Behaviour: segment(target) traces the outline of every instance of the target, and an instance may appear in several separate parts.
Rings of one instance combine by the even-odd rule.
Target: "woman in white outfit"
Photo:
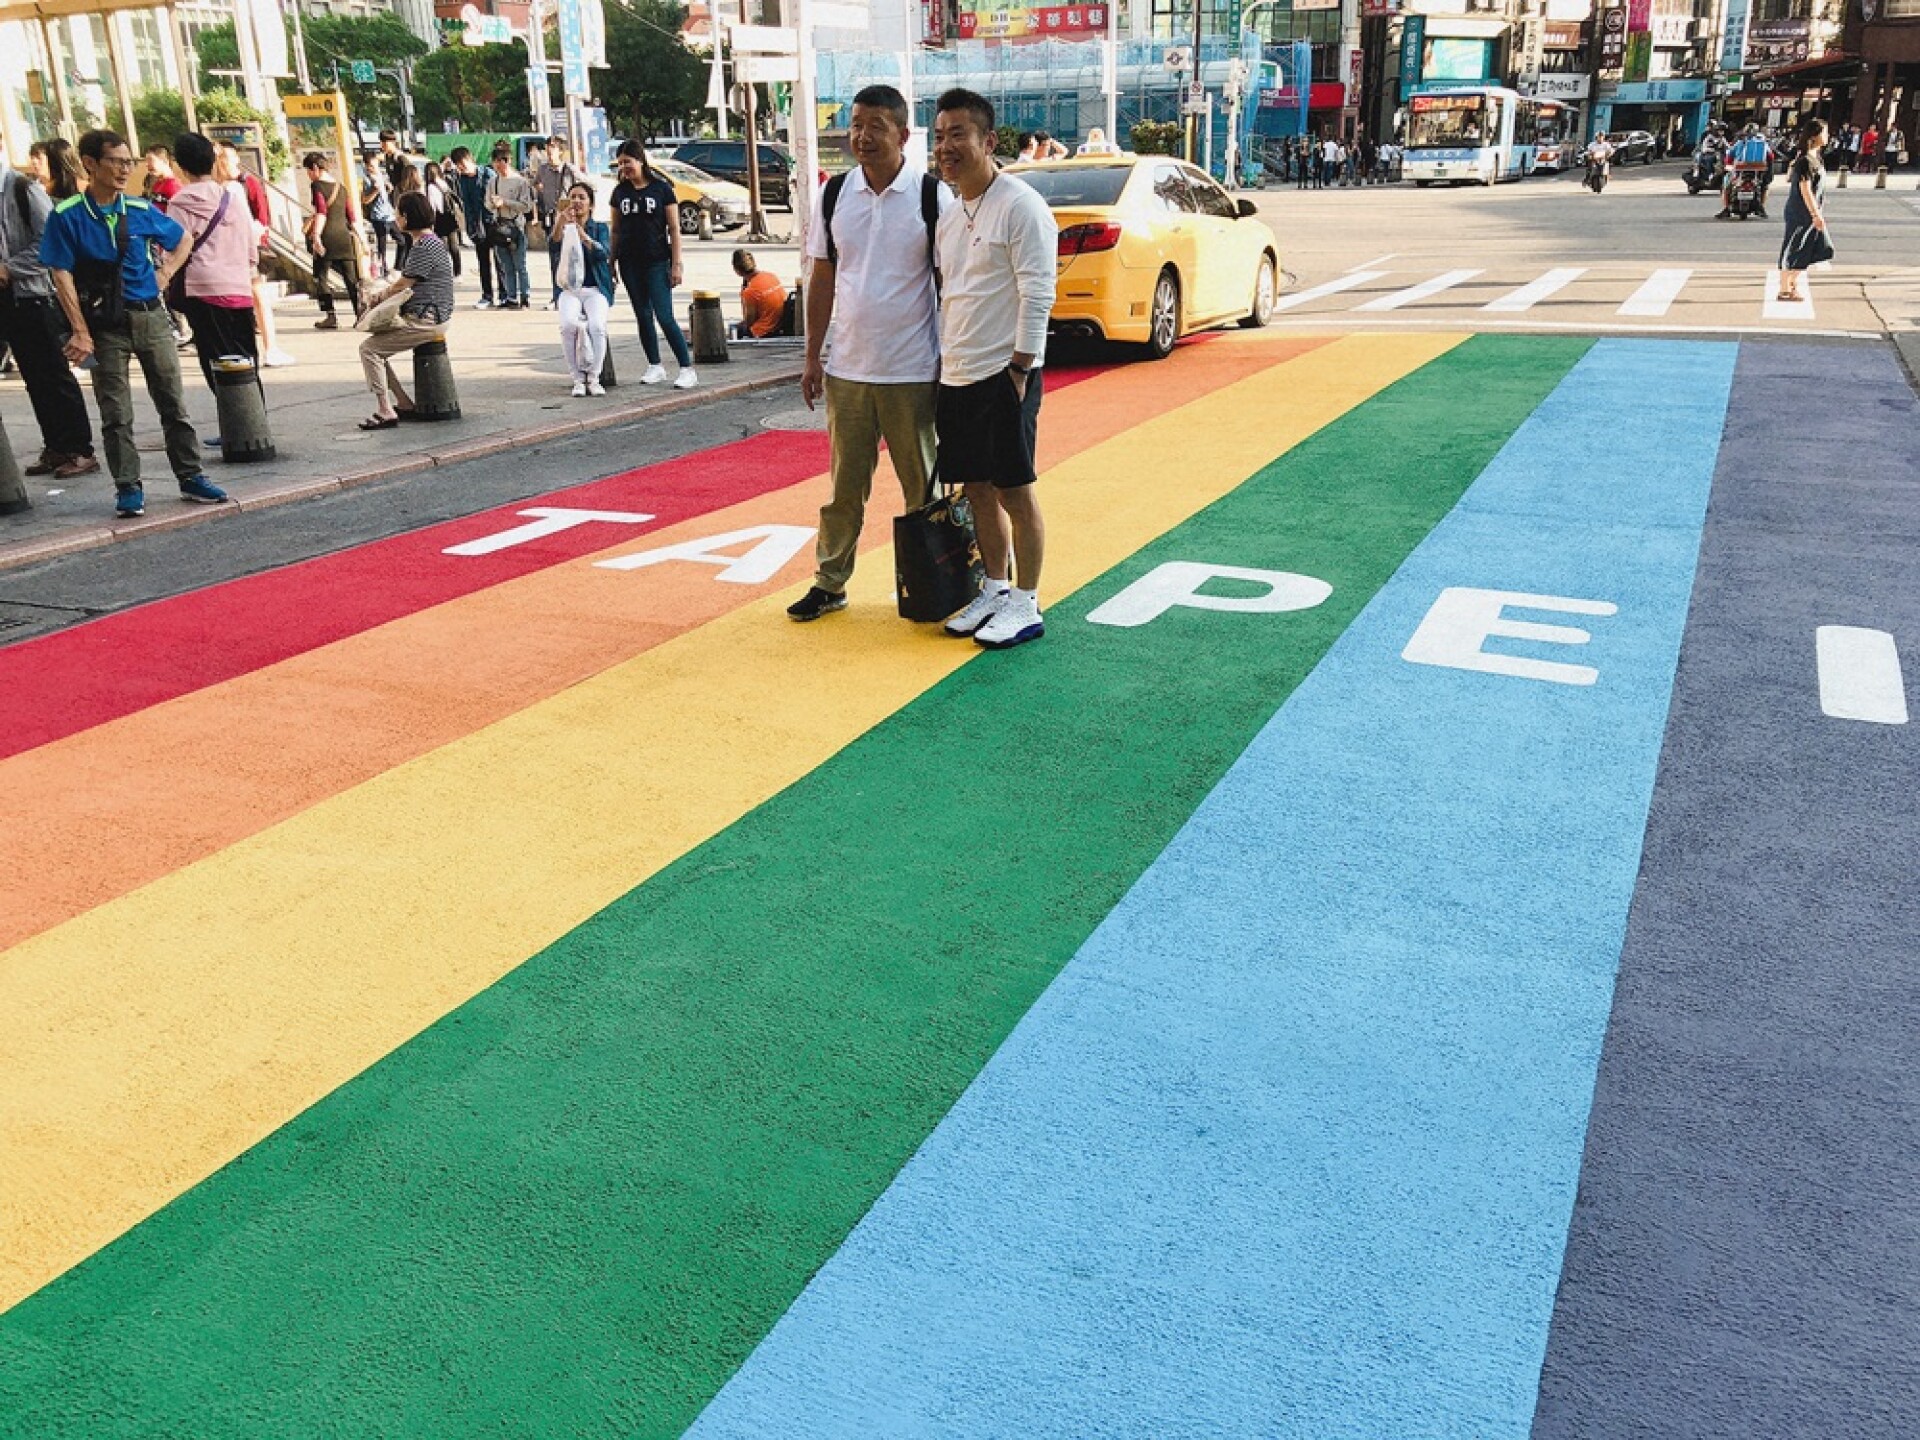
[[[556,212],[550,231],[549,246],[560,291],[558,306],[562,343],[575,397],[605,394],[600,378],[607,345],[607,320],[614,292],[610,256],[611,238],[608,223],[592,218],[594,194],[587,182],[577,181],[570,187]]]

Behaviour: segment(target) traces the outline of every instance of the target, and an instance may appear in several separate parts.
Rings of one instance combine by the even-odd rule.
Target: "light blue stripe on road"
[[[1735,353],[1733,346],[1608,340],[1587,355],[1362,614],[1033,1009],[903,1173],[692,1429],[695,1436],[1072,1436],[1523,1437],[1527,1432]],[[1608,601],[1615,616],[1523,615],[1592,631],[1586,647],[1495,638],[1486,649],[1597,667],[1598,683],[1583,687],[1408,663],[1400,653],[1441,590],[1453,585]],[[981,883],[1019,884],[1018,857],[1005,857]],[[1221,625],[1287,624],[1286,615],[1220,614]]]

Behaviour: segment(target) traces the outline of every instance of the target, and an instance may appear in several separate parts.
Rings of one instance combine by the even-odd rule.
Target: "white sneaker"
[[[572,385],[570,393],[573,398],[584,398],[588,393],[587,387],[584,382],[577,381]]]
[[[681,389],[693,388],[697,383],[697,374],[693,368],[682,368],[673,383],[674,388]]]
[[[665,378],[665,372],[663,366],[655,364],[650,366],[641,378],[641,383],[647,385],[655,385],[661,383]]]
[[[991,649],[1006,649],[1039,638],[1044,634],[1044,622],[1036,601],[1010,590],[1006,600],[986,622],[978,627],[973,636],[977,644]]]
[[[587,389],[588,395],[596,397],[602,397],[606,395],[606,390],[603,384],[596,380],[588,382]]]
[[[963,637],[974,635],[983,625],[997,613],[1010,595],[1010,590],[991,591],[983,589],[966,608],[946,621],[943,628],[950,636]]]
[[[292,366],[297,363],[295,357],[281,349],[275,348],[268,351],[262,363],[269,368],[280,368]]]

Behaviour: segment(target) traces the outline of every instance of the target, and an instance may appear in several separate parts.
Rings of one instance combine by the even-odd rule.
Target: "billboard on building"
[[[1599,68],[1602,74],[1619,74],[1624,65],[1627,25],[1627,13],[1624,7],[1614,6],[1602,11]]]
[[[1737,72],[1742,70],[1750,11],[1750,0],[1727,0],[1718,66],[1722,72]]]
[[[1806,60],[1810,54],[1810,19],[1804,17],[1775,20],[1751,20],[1748,26],[1744,62],[1745,69],[1768,69]]]
[[[1103,4],[1053,6],[1044,7],[1007,4],[1004,0],[958,0],[957,32],[960,39],[992,40],[1030,38],[1066,38],[1103,35],[1107,26],[1107,6]]]

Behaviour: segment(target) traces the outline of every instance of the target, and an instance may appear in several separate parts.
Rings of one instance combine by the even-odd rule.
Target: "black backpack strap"
[[[28,193],[27,186],[31,183],[20,171],[11,171],[10,184],[23,231],[29,242],[35,237],[35,228],[31,204]]]
[[[832,220],[839,195],[845,184],[848,172],[843,172],[828,179],[823,192],[821,207],[821,222],[825,232],[827,259],[829,263],[837,266],[837,246],[833,237]]]
[[[921,177],[921,208],[927,234],[929,263],[935,274],[938,283],[939,265],[937,252],[936,237],[940,211],[939,202],[939,187],[941,182],[937,176],[929,172]]]

